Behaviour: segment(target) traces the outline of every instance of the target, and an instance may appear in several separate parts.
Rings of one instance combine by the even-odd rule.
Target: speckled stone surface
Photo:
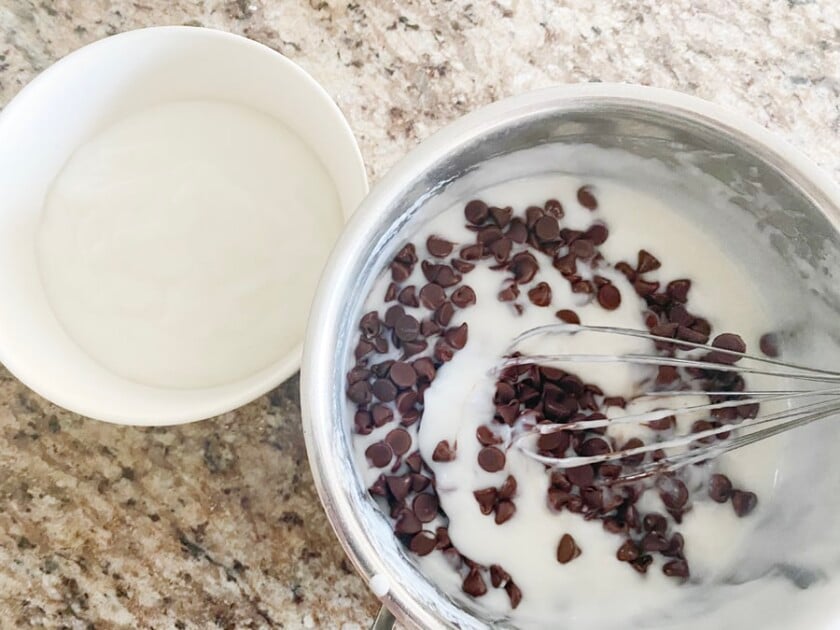
[[[373,182],[415,144],[460,114],[507,95],[562,82],[626,81],[679,89],[733,107],[786,138],[840,180],[840,4],[833,0],[630,0],[366,1],[309,0],[206,2],[154,0],[125,1],[77,0],[31,2],[3,0],[0,4],[0,103],[6,104],[30,78],[73,49],[106,35],[153,24],[191,24],[230,30],[263,42],[299,62],[334,96],[355,130]],[[232,414],[180,428],[138,429],[112,426],[82,418],[53,407],[0,369],[0,627],[140,628],[357,627],[369,624],[377,604],[343,556],[320,509],[305,458],[301,432],[296,379]]]

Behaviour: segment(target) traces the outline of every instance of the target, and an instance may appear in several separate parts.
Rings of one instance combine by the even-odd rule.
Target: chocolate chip
[[[378,335],[381,330],[381,323],[377,311],[371,311],[361,318],[359,327],[364,337],[369,339]]]
[[[448,529],[445,527],[438,527],[436,530],[437,545],[435,546],[439,549],[445,549],[451,547],[451,541],[448,534]]]
[[[571,490],[572,485],[565,473],[559,470],[553,470],[550,474],[550,482],[552,487],[567,491]]]
[[[397,336],[401,341],[413,341],[419,336],[420,328],[418,320],[412,316],[407,314],[401,316],[395,323],[394,329]]]
[[[543,216],[536,221],[533,228],[535,234],[538,239],[543,242],[552,242],[560,240],[560,231],[557,219],[550,216]]]
[[[490,566],[490,571],[491,583],[494,588],[499,588],[510,579],[510,576],[500,565],[494,564]]]
[[[490,487],[490,488],[481,489],[473,492],[474,496],[479,505],[480,511],[485,515],[489,515],[493,510],[497,501],[498,491],[494,488]]]
[[[477,428],[476,433],[477,440],[484,446],[489,446],[501,443],[502,442],[502,438],[494,433],[487,425],[482,425]]]
[[[386,436],[384,441],[389,445],[394,454],[400,456],[406,453],[410,449],[412,441],[409,433],[401,428],[396,428],[389,432]]]
[[[552,294],[550,286],[544,282],[540,282],[528,291],[528,296],[531,302],[537,306],[543,307],[548,306],[551,302]]]
[[[435,312],[434,318],[436,322],[442,326],[448,326],[455,312],[454,307],[450,302],[444,302]]]
[[[511,207],[506,207],[502,208],[496,207],[491,207],[489,210],[489,214],[491,218],[496,224],[498,227],[503,228],[507,226],[511,220],[513,212]]]
[[[537,446],[539,450],[553,452],[559,455],[563,455],[570,444],[570,437],[568,432],[559,430],[541,434],[537,440]]]
[[[568,254],[564,256],[558,257],[553,260],[552,264],[562,275],[568,279],[575,274],[577,269],[576,262],[576,257],[572,254]]]
[[[572,310],[566,309],[562,309],[557,311],[555,315],[565,323],[579,325],[580,323],[580,319],[576,312]]]
[[[606,531],[616,534],[621,533],[626,533],[628,528],[627,525],[616,518],[608,517],[603,520],[603,526]]]
[[[433,461],[438,462],[447,462],[452,461],[455,457],[455,452],[447,440],[442,440],[435,447],[432,457]]]
[[[391,380],[401,389],[412,387],[417,383],[417,374],[414,369],[409,363],[402,361],[396,361],[390,366],[389,375]]]
[[[586,464],[578,467],[567,468],[565,472],[570,482],[580,487],[586,487],[591,486],[594,481],[594,468],[590,465]]]
[[[442,363],[450,361],[454,355],[455,351],[444,339],[440,339],[436,342],[433,354],[434,358],[438,361]]]
[[[421,531],[412,538],[409,544],[409,549],[419,556],[425,556],[432,552],[436,547],[437,541],[435,535],[426,531]]]
[[[635,437],[630,439],[621,446],[620,451],[627,451],[642,447],[644,444],[640,439]],[[624,457],[621,461],[627,465],[632,466],[640,464],[644,459],[644,454],[642,453],[637,454]]]
[[[385,405],[377,404],[372,407],[371,413],[374,424],[377,428],[383,426],[393,419],[393,413],[390,407]]]
[[[711,326],[708,321],[702,318],[697,318],[692,325],[691,328],[696,331],[707,336],[711,333]]]
[[[420,302],[425,308],[432,310],[439,308],[446,300],[445,290],[438,285],[430,282],[422,287],[419,294]]]
[[[520,244],[524,243],[527,239],[528,235],[528,229],[524,221],[518,217],[512,219],[505,234],[512,242]]]
[[[359,381],[366,380],[370,377],[371,371],[364,367],[359,366],[355,366],[349,371],[347,375],[348,385],[351,385]]]
[[[647,532],[654,532],[664,534],[667,529],[667,520],[665,516],[657,513],[649,513],[644,516],[643,521],[643,529]]]
[[[484,470],[491,473],[500,471],[504,468],[506,460],[505,454],[499,449],[495,447],[490,446],[480,449],[477,460],[480,467]]]
[[[408,265],[412,265],[417,262],[418,259],[416,253],[416,249],[413,243],[408,243],[395,255],[394,260]]]
[[[572,291],[575,293],[584,293],[588,294],[594,292],[594,283],[584,280],[580,280],[572,283]]]
[[[489,214],[487,204],[480,200],[472,200],[466,204],[464,212],[468,222],[474,225],[482,225],[487,219]]]
[[[506,302],[514,301],[519,295],[519,287],[514,283],[512,283],[498,293],[498,297],[499,301]]]
[[[652,564],[653,560],[652,556],[648,555],[642,555],[635,560],[630,563],[633,568],[638,572],[644,574],[646,573],[648,568]]]
[[[435,270],[432,272],[433,278],[430,280],[445,288],[448,288],[457,284],[462,280],[461,276],[454,271],[450,266],[443,264],[435,265]]]
[[[381,474],[379,476],[369,488],[369,492],[374,495],[383,497],[387,496],[387,492],[385,476]]]
[[[432,494],[424,493],[416,496],[412,504],[412,509],[419,520],[424,523],[431,522],[437,515],[439,505],[437,497]]]
[[[397,320],[404,315],[405,315],[405,311],[403,307],[399,305],[393,305],[387,309],[384,317],[384,321],[386,325],[392,328],[395,326]]]
[[[411,486],[413,491],[417,493],[421,492],[429,486],[431,482],[430,478],[415,472],[411,474]]]
[[[403,509],[397,516],[394,528],[397,533],[412,535],[422,531],[422,524],[413,512],[408,509]]]
[[[636,271],[640,274],[655,270],[661,267],[661,262],[647,250],[642,249],[638,253],[638,257]]]
[[[453,304],[459,308],[463,308],[476,303],[476,296],[474,291],[469,285],[462,285],[452,293],[451,300]]]
[[[463,274],[469,273],[475,268],[474,264],[461,259],[453,258],[451,261],[451,266],[457,271]]]
[[[583,456],[594,456],[603,455],[610,452],[610,447],[608,442],[601,438],[595,437],[588,439],[582,443],[579,449],[579,454]]]
[[[774,333],[767,333],[762,335],[759,341],[759,347],[762,353],[769,357],[774,358],[779,357],[779,341],[778,336]]]
[[[667,576],[671,577],[686,578],[689,576],[689,570],[687,562],[683,559],[676,559],[668,562],[663,565],[663,573]]]
[[[742,353],[746,352],[746,345],[741,337],[732,333],[722,333],[712,341],[711,345],[716,348]],[[706,355],[706,360],[723,364],[735,364],[740,358],[739,356],[726,353],[713,351]]]
[[[513,241],[507,237],[503,237],[492,243],[489,247],[490,252],[492,253],[497,263],[502,263],[508,259],[512,250]]]
[[[514,277],[515,282],[523,284],[527,284],[532,280],[539,268],[536,258],[529,252],[521,252],[512,257],[509,268]]]
[[[459,350],[464,348],[468,339],[468,324],[464,321],[460,326],[449,329],[444,333],[444,339],[454,349]]]
[[[406,497],[411,487],[411,480],[410,475],[404,475],[402,476],[390,476],[386,477],[386,481],[388,489],[396,501],[403,501]]]
[[[594,256],[595,250],[593,242],[587,239],[581,238],[574,241],[570,246],[569,251],[578,258],[586,260]]]
[[[416,287],[413,285],[409,285],[401,290],[398,296],[398,301],[405,306],[416,307],[420,305],[420,303],[416,295]]]
[[[397,388],[391,380],[387,379],[377,379],[373,384],[371,389],[377,399],[383,402],[391,402],[395,400],[398,392]]]
[[[503,237],[503,232],[498,227],[492,226],[487,226],[480,229],[476,236],[477,243],[488,247]]]
[[[392,280],[397,283],[401,283],[410,277],[411,273],[411,268],[407,265],[396,261],[391,263],[390,267],[391,271]]]
[[[483,254],[483,246],[477,244],[473,244],[465,247],[460,250],[460,257],[466,261],[470,261],[477,260],[481,258]]]
[[[590,186],[581,186],[577,192],[577,200],[580,205],[590,210],[595,210],[598,205],[597,199],[594,195]]]
[[[501,500],[496,507],[496,511],[494,520],[497,525],[500,525],[509,520],[515,513],[516,509],[514,503],[509,500]]]
[[[571,561],[581,555],[582,551],[578,546],[572,536],[568,534],[564,534],[559,543],[556,556],[558,563],[565,564]]]
[[[404,416],[413,410],[418,400],[418,395],[416,391],[411,389],[398,394],[396,401],[396,406],[399,412]]]
[[[644,297],[652,295],[658,290],[660,283],[655,281],[650,282],[645,280],[638,276],[633,283],[634,289],[640,297]]]
[[[618,549],[616,556],[619,561],[626,562],[631,562],[636,560],[639,556],[639,551],[636,545],[632,540],[628,539]]]
[[[621,295],[618,289],[613,284],[607,284],[600,287],[598,291],[597,298],[600,305],[607,310],[615,310],[620,306],[621,300]]]
[[[679,279],[669,282],[666,288],[666,292],[670,298],[676,302],[684,304],[687,300],[687,295],[691,285],[691,281],[687,279]]]
[[[399,286],[395,282],[391,282],[387,288],[384,300],[385,302],[389,302],[395,300],[397,296]]]
[[[555,219],[559,219],[563,217],[563,205],[556,199],[548,199],[543,206],[545,209],[545,213],[550,215],[554,217]]]
[[[659,495],[665,506],[670,510],[681,510],[686,504],[689,496],[689,492],[684,482],[679,479],[662,477],[656,482],[660,492]]]
[[[436,372],[434,365],[431,359],[425,357],[416,360],[411,364],[418,376],[419,381],[429,383],[435,378]]]
[[[675,533],[671,538],[668,549],[662,552],[662,554],[668,557],[683,557],[684,541],[683,536],[679,533]]]
[[[463,581],[462,588],[466,593],[474,597],[479,597],[484,595],[487,591],[486,585],[477,568],[472,568],[467,576]]]
[[[675,416],[671,415],[662,418],[645,423],[647,427],[655,431],[664,431],[672,429],[676,426],[676,420]]]
[[[608,229],[604,224],[596,223],[589,227],[584,234],[584,238],[591,241],[596,246],[602,245],[607,239],[609,235]]]
[[[619,271],[627,278],[629,282],[633,283],[637,279],[637,275],[635,269],[630,265],[626,262],[622,261],[614,265],[615,269]]]
[[[365,455],[375,468],[382,468],[389,464],[392,458],[392,451],[389,445],[383,441],[380,441],[370,445],[366,450]]]
[[[503,587],[508,595],[511,605],[511,609],[516,609],[520,603],[522,599],[522,593],[518,586],[512,581],[508,581],[508,583]]]
[[[426,242],[426,248],[431,255],[438,258],[444,258],[450,255],[453,250],[454,244],[451,242],[438,236],[431,235]]]
[[[535,206],[530,206],[525,210],[526,224],[529,229],[533,228],[536,223],[545,213],[543,209],[539,207]]]
[[[592,510],[600,510],[603,505],[603,492],[600,488],[594,487],[583,488],[580,495],[585,505]]]
[[[642,538],[640,545],[642,550],[646,552],[658,552],[666,550],[669,544],[667,539],[661,534],[652,530]]]
[[[380,336],[373,339],[374,350],[378,353],[382,354],[388,351],[388,342],[384,337]]]
[[[753,511],[757,504],[757,497],[755,493],[747,491],[738,490],[734,490],[731,495],[731,499],[734,511],[740,517],[746,516]]]
[[[708,492],[709,496],[716,502],[720,503],[724,503],[729,500],[732,492],[732,484],[728,477],[722,474],[713,474],[710,479],[709,483]]]
[[[499,489],[499,497],[506,500],[511,498],[515,495],[517,488],[517,484],[516,480],[513,476],[509,475],[505,481]]]
[[[372,397],[371,394],[371,386],[365,381],[359,381],[350,385],[347,389],[348,398],[353,402],[359,404],[366,404],[370,402]]]
[[[620,464],[604,463],[600,465],[598,472],[605,479],[615,479],[621,474],[622,470],[622,466]]]
[[[627,405],[627,400],[622,396],[607,396],[604,400],[604,407],[621,407],[623,410]]]
[[[415,452],[408,456],[405,461],[409,468],[411,470],[415,473],[417,473],[421,470],[422,462],[422,458],[419,451],[415,451]]]
[[[427,349],[428,343],[424,340],[421,339],[416,341],[407,341],[403,343],[403,360],[410,358],[410,357],[421,353]]]

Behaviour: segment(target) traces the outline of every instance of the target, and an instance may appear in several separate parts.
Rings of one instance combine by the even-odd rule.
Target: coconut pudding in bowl
[[[760,374],[579,362],[562,366],[534,361],[504,368],[499,366],[521,332],[554,323],[626,327],[675,340],[655,345],[643,338],[581,334],[534,337],[515,349],[530,354],[673,352],[685,341],[821,367],[840,365],[831,324],[837,301],[832,280],[838,246],[836,193],[817,171],[751,126],[694,99],[642,88],[601,86],[543,91],[497,104],[460,121],[420,146],[374,190],[343,237],[322,283],[310,328],[303,386],[308,447],[324,505],[351,558],[402,622],[421,627],[605,628],[786,627],[800,623],[829,628],[836,616],[838,544],[828,525],[840,510],[840,474],[830,458],[836,423],[825,421],[675,472],[630,483],[610,483],[640,462],[627,460],[560,469],[538,458],[598,455],[747,421],[787,403],[746,403],[708,412],[680,411],[645,424],[609,422],[650,408],[644,387],[702,388],[731,394],[789,387]],[[607,420],[600,429],[548,433],[522,441],[533,426]],[[724,444],[738,431],[710,438]],[[710,399],[698,391],[697,405]]]

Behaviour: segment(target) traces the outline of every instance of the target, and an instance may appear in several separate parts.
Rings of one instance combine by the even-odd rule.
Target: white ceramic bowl
[[[35,246],[45,193],[73,151],[103,128],[142,109],[167,102],[194,99],[217,100],[252,107],[277,118],[298,134],[320,158],[336,187],[345,217],[349,216],[368,190],[364,166],[352,132],[332,99],[309,75],[280,54],[248,39],[213,30],[188,27],[157,27],[129,32],[98,41],[67,56],[32,81],[0,114],[0,294],[0,360],[16,377],[45,398],[76,413],[111,422],[141,425],[166,425],[202,419],[234,409],[273,388],[299,369],[301,344],[268,367],[241,380],[212,388],[186,389],[150,387],[117,376],[90,358],[65,332],[48,303],[39,274]]]

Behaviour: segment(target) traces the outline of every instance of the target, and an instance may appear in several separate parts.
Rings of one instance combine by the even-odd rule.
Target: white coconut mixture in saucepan
[[[531,328],[577,317],[582,324],[616,326],[644,330],[676,320],[713,340],[722,333],[735,333],[753,354],[774,354],[811,364],[829,361],[836,349],[828,337],[794,326],[796,304],[783,277],[768,283],[769,270],[744,264],[759,238],[738,247],[739,224],[712,230],[703,225],[704,200],[628,178],[550,174],[509,180],[501,163],[490,167],[499,182],[471,192],[418,229],[391,269],[379,280],[367,300],[355,367],[347,378],[359,472],[426,576],[456,600],[470,600],[491,619],[508,619],[516,626],[542,628],[669,627],[780,628],[800,624],[829,629],[836,617],[838,547],[829,530],[838,513],[838,475],[829,468],[828,425],[811,427],[756,444],[677,475],[689,495],[670,502],[651,481],[635,502],[608,505],[619,491],[605,490],[597,470],[591,485],[601,489],[590,506],[589,481],[569,484],[512,443],[527,421],[562,422],[546,403],[528,414],[524,402],[510,422],[500,417],[499,404],[510,403],[495,369],[517,335]],[[592,408],[573,403],[576,420],[596,411],[614,419],[652,406],[636,400],[651,369],[627,364],[573,363],[561,368],[591,388]],[[516,349],[536,354],[652,352],[652,343],[628,337],[584,333],[534,338]],[[648,444],[717,421],[708,412],[676,414],[676,425],[658,429],[635,425],[610,426],[602,440],[615,449],[634,437]],[[644,295],[663,295],[674,280],[687,280],[658,311]],[[778,379],[746,375],[746,389],[784,388]],[[490,257],[476,260],[468,248],[483,240]],[[576,251],[574,274],[563,274],[563,258]],[[709,398],[698,394],[671,404],[704,404]],[[628,159],[614,152],[586,148],[607,160]],[[522,270],[523,251],[536,262],[536,273]],[[516,384],[516,396],[527,397],[527,385]],[[709,488],[725,477],[733,486]],[[766,402],[758,413],[780,410]],[[528,242],[516,237],[523,225]],[[512,241],[491,247],[501,236]],[[535,226],[540,215],[553,218]]]

